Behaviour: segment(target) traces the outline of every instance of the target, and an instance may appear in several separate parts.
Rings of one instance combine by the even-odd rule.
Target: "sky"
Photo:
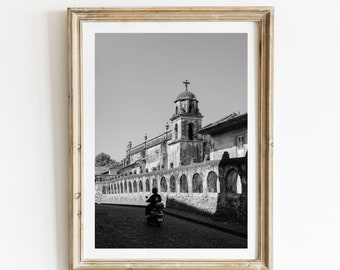
[[[112,159],[119,160],[125,157],[126,146],[130,140],[133,146],[143,142],[145,133],[150,139],[165,132],[165,126],[167,122],[171,126],[170,118],[174,112],[174,102],[179,93],[185,91],[184,81],[189,80],[188,90],[196,95],[200,111],[203,115],[202,126],[212,123],[234,112],[247,113],[247,34],[241,33],[198,33],[173,33],[161,34],[143,33],[135,34],[97,33],[95,39],[95,150],[96,154],[104,152],[110,155]]]

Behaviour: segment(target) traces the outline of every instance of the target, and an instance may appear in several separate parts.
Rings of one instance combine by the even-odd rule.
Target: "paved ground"
[[[233,234],[233,235],[240,236],[246,239],[247,237],[247,224],[241,224],[237,222],[229,221],[222,221],[214,220],[210,217],[197,214],[193,212],[186,212],[171,208],[165,208],[164,211],[166,214],[187,220],[187,221],[197,223],[203,225],[220,230],[221,231]]]
[[[205,226],[197,224],[175,217],[166,215],[165,220],[161,227],[150,226],[146,224],[144,214],[144,208],[136,207],[130,207],[110,205],[96,205],[96,230],[95,235],[96,248],[242,248],[246,247],[247,243],[246,239]]]

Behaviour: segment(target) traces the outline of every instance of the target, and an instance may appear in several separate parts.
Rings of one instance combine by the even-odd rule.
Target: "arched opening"
[[[132,193],[132,185],[130,181],[128,184],[129,189],[129,193]]]
[[[185,174],[183,174],[180,178],[180,192],[184,193],[188,193],[188,185],[187,178]]]
[[[124,185],[124,193],[127,193],[127,182],[125,180]]]
[[[178,107],[176,105],[175,112],[176,116],[178,113]]]
[[[192,181],[193,193],[202,193],[203,191],[203,184],[202,179],[198,173],[197,173],[193,175]]]
[[[137,193],[137,184],[136,179],[133,183],[133,192],[136,193]]]
[[[153,189],[155,187],[158,188],[157,181],[156,179],[153,179],[152,186]]]
[[[211,171],[212,172],[209,172],[207,179],[208,192],[214,193],[217,192],[217,174],[215,172]]]
[[[141,180],[139,182],[139,192],[143,192],[143,184]]]
[[[189,113],[192,113],[193,112],[193,108],[192,103],[193,102],[189,101],[188,110]]]
[[[189,140],[193,140],[194,136],[193,127],[193,123],[189,123],[188,126],[188,136]]]
[[[240,176],[238,175],[236,182],[236,193],[238,194],[242,194],[242,184]]]
[[[175,139],[179,138],[178,137],[178,126],[176,123],[174,129],[175,134],[173,135],[175,135]]]
[[[170,178],[170,192],[175,193],[176,191],[176,181],[174,176],[172,175]]]
[[[150,192],[150,184],[149,179],[146,179],[145,185],[146,187],[146,192]]]
[[[242,192],[242,185],[241,181],[240,176],[236,170],[234,169],[230,169],[232,170],[229,170],[226,177],[225,186],[225,191],[228,193],[241,194]]]
[[[165,177],[162,177],[161,179],[160,186],[161,192],[167,192],[167,185]]]

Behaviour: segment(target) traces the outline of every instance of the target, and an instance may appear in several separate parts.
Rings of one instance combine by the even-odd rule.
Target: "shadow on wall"
[[[183,202],[181,202],[175,198],[171,198],[167,197],[166,200],[166,207],[169,208],[180,210],[201,215],[206,216],[213,218],[213,214],[188,204]]]
[[[166,198],[166,204],[167,207],[207,216],[217,221],[231,221],[243,224],[247,224],[247,156],[240,158],[236,158],[230,159],[228,152],[225,152],[219,164],[220,193],[218,193],[216,209],[215,213],[210,213],[199,208],[179,201],[174,198]]]

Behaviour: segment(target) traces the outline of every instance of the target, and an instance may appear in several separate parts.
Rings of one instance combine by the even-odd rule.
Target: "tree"
[[[111,159],[110,155],[105,153],[101,153],[97,155],[96,154],[95,161],[95,166],[99,167],[100,166],[109,166],[117,164],[117,162],[116,161]]]

